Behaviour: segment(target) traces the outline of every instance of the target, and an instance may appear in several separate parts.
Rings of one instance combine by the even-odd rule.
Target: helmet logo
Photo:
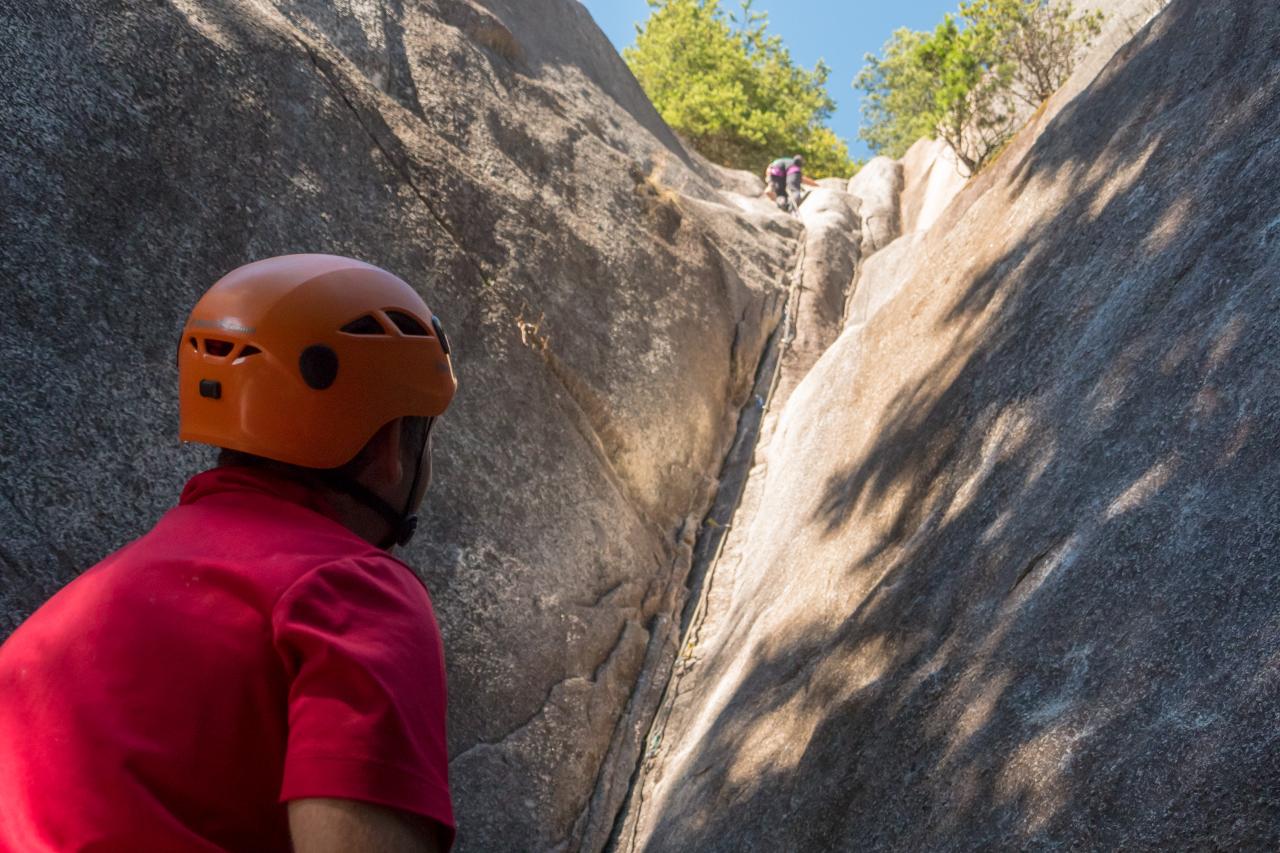
[[[257,328],[246,326],[232,319],[223,318],[215,321],[200,319],[194,319],[190,321],[190,325],[195,328],[212,329],[220,329],[236,333],[249,334],[254,334]]]
[[[302,377],[308,386],[316,390],[324,390],[330,387],[335,380],[338,372],[339,364],[337,354],[328,346],[321,344],[316,344],[306,348],[302,353],[299,360],[299,366]]]

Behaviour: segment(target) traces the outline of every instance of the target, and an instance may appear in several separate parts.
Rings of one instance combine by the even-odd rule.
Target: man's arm
[[[807,176],[802,175],[801,179],[802,183],[810,186],[819,187],[820,185],[817,181]]]
[[[289,827],[295,853],[439,853],[445,850],[437,824],[407,812],[352,800],[317,798],[292,800],[288,804]]]
[[[385,555],[342,558],[315,568],[293,583],[275,604],[272,621],[275,647],[291,670],[288,711],[288,742],[279,797],[286,802],[296,850],[305,853],[351,850],[436,853],[451,844],[453,821],[447,777],[446,696],[442,645],[426,589],[407,567]]]

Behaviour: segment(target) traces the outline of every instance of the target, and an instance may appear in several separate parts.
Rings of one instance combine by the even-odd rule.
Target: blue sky
[[[870,153],[858,138],[860,96],[851,87],[851,82],[863,65],[863,54],[879,51],[894,29],[905,26],[917,30],[930,29],[940,21],[945,12],[956,10],[958,0],[798,0],[755,0],[754,9],[769,13],[770,32],[781,35],[797,61],[809,68],[822,57],[833,70],[827,87],[838,106],[831,122],[832,129],[847,141],[854,158],[868,158]],[[646,0],[581,0],[618,50],[634,43],[635,25],[647,18],[649,10]],[[738,0],[722,0],[722,7],[731,10],[738,9]]]

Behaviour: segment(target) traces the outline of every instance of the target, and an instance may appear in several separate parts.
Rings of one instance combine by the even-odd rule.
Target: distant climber
[[[766,194],[777,203],[782,210],[797,212],[805,194],[802,185],[819,186],[817,182],[803,175],[803,155],[775,159],[765,170],[765,178],[767,185]]]
[[[83,573],[32,615],[0,648],[0,850],[246,850],[303,853],[319,850],[444,851],[454,836],[447,764],[444,650],[427,590],[412,570],[387,551],[409,541],[430,476],[431,429],[454,395],[456,382],[442,325],[407,282],[356,260],[326,255],[292,255],[252,263],[223,276],[196,304],[178,346],[179,437],[222,448],[217,466],[189,480],[178,503],[151,531]]]

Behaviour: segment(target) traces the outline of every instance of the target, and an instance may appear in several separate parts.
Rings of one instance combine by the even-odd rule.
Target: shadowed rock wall
[[[1280,8],[1268,0],[1216,3],[1176,0],[1095,78],[1076,78],[990,168],[971,182],[918,244],[902,290],[869,318],[851,324],[791,395],[764,447],[689,638],[617,842],[618,850],[1276,849],[1280,841],[1280,512],[1280,379],[1275,354],[1280,343],[1280,184]]]
[[[0,211],[0,401],[0,637],[79,571],[148,528],[175,499],[185,478],[211,463],[211,452],[177,444],[174,347],[187,310],[217,276],[247,261],[286,252],[320,251],[351,255],[387,267],[420,289],[453,333],[461,391],[437,434],[436,474],[424,529],[406,558],[421,569],[437,607],[449,653],[452,770],[462,850],[599,848],[626,786],[597,795],[597,780],[631,775],[626,743],[641,737],[661,687],[645,680],[673,638],[692,541],[766,341],[781,314],[797,226],[758,203],[721,195],[724,174],[683,149],[577,2],[171,0],[8,3],[0,14],[4,195]]]

